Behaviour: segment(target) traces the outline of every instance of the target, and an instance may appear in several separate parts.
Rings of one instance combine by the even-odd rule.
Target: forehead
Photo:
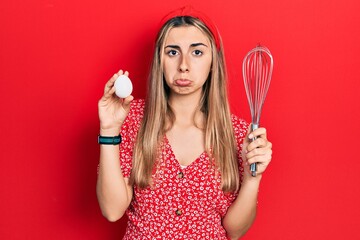
[[[168,36],[165,40],[165,45],[171,44],[178,45],[184,45],[184,46],[193,44],[194,43],[202,43],[207,45],[208,46],[210,45],[210,41],[207,35],[195,26],[181,26],[179,27],[175,27],[169,30]]]

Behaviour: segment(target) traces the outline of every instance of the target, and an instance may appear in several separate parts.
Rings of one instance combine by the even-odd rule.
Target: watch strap
[[[98,142],[99,144],[108,145],[117,145],[121,143],[122,139],[120,134],[117,136],[104,136],[98,135]]]

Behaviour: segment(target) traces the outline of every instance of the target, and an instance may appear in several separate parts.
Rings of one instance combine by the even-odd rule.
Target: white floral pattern
[[[238,193],[224,193],[221,189],[221,177],[219,173],[212,165],[206,152],[202,153],[195,161],[185,168],[181,168],[165,135],[161,147],[161,155],[158,160],[159,164],[153,174],[153,186],[142,189],[135,186],[133,199],[127,211],[128,223],[124,239],[227,239],[226,232],[222,225],[222,220],[227,210],[236,197]],[[120,146],[120,160],[123,176],[129,178],[132,166],[133,145],[143,116],[145,101],[140,99],[132,102],[129,114],[122,127],[121,133],[123,141]],[[238,148],[239,170],[241,175],[243,171],[241,164],[241,148],[243,139],[247,132],[248,124],[244,121],[232,115],[233,126]]]

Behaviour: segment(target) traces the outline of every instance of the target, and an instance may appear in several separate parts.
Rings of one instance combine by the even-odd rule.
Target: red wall
[[[116,223],[109,223],[101,215],[95,194],[96,172],[99,151],[96,139],[98,132],[97,102],[102,93],[104,84],[111,75],[120,68],[128,70],[133,81],[135,97],[142,98],[145,94],[145,84],[154,32],[162,16],[169,11],[191,1],[156,0],[152,1],[38,0],[6,0],[0,2],[0,94],[1,98],[0,205],[0,239],[121,239],[125,226],[125,218]],[[360,239],[358,228],[360,221],[359,158],[360,86],[359,82],[360,68],[360,3],[356,0],[293,0],[219,1],[199,0],[191,3],[212,17],[220,29],[225,46],[230,79],[230,93],[233,112],[250,120],[241,75],[241,62],[246,53],[259,42],[271,48],[275,61],[274,75],[264,107],[261,124],[267,127],[274,152],[272,164],[264,176],[260,191],[258,217],[253,227],[243,239]]]

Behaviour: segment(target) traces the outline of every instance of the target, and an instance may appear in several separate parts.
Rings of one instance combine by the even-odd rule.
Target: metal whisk
[[[260,117],[264,101],[266,97],[271,80],[273,68],[273,58],[270,52],[266,47],[259,45],[247,53],[243,61],[243,76],[244,84],[248,100],[251,113],[252,121],[251,127],[252,131],[258,128],[259,126]],[[253,162],[250,166],[252,176],[256,176],[257,164]],[[251,140],[255,141],[255,138]]]

